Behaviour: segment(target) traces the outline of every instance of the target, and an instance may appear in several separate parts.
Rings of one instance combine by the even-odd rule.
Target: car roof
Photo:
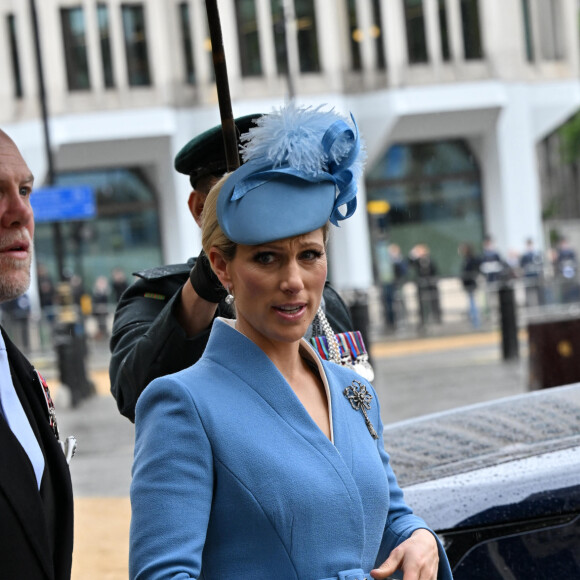
[[[535,515],[580,509],[580,384],[542,390],[404,421],[384,427],[385,445],[399,483],[403,489],[407,503],[437,531],[497,524]]]
[[[399,483],[403,487],[417,484],[559,450],[580,446],[580,384],[536,391],[398,422],[384,427],[384,442]]]

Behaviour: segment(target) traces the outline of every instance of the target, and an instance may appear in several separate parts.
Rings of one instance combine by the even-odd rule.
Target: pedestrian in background
[[[111,285],[113,293],[113,297],[115,301],[115,304],[119,302],[123,294],[129,285],[125,272],[121,268],[117,267],[112,270],[111,275]]]
[[[407,271],[407,264],[398,245],[393,243],[388,243],[387,238],[383,236],[378,238],[375,249],[377,276],[381,291],[384,317],[387,330],[394,331],[402,321],[405,313],[404,302],[402,295],[402,287]]]
[[[70,474],[65,455],[60,445],[53,404],[46,383],[25,357],[9,339],[4,329],[0,327],[0,576],[8,580],[70,580],[72,564],[73,534],[73,500]],[[26,292],[30,283],[30,269],[33,250],[34,220],[30,200],[34,178],[14,142],[0,129],[0,303],[15,300]]]
[[[578,267],[576,251],[571,245],[567,237],[561,236],[557,245],[554,261],[554,268],[556,280],[560,289],[561,303],[570,303],[580,300],[580,290],[578,282]]]
[[[461,280],[468,299],[468,313],[470,321],[474,329],[479,329],[481,325],[479,310],[476,299],[476,293],[478,285],[478,279],[480,275],[480,259],[476,254],[472,245],[468,243],[464,243],[459,246],[459,254],[462,258],[461,271]]]
[[[438,324],[442,322],[442,316],[438,284],[438,270],[437,266],[432,258],[429,247],[425,244],[421,243],[414,246],[409,253],[409,264],[415,269],[415,277],[419,307],[420,319],[420,327],[423,329],[431,318]]]
[[[92,311],[97,323],[98,330],[97,339],[103,339],[108,337],[108,321],[110,294],[110,289],[109,282],[106,276],[101,276],[97,277],[94,283],[92,295]]]
[[[520,258],[519,265],[525,285],[526,307],[541,306],[544,302],[543,291],[543,260],[542,253],[534,248],[534,242],[532,238],[528,238],[525,243],[525,249]]]

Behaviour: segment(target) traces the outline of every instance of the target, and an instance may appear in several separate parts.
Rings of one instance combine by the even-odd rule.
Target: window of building
[[[190,7],[188,2],[181,2],[178,7],[179,11],[179,17],[183,52],[185,69],[185,76],[187,84],[195,84],[195,70],[193,54],[193,46],[191,28]]]
[[[352,70],[358,71],[362,70],[362,65],[360,44],[361,42],[363,33],[358,26],[358,21],[356,11],[356,0],[347,0],[348,9],[349,31],[349,41],[351,57],[351,64]]]
[[[130,86],[147,86],[151,85],[151,80],[149,64],[144,9],[141,4],[124,4],[122,7],[122,15],[128,75],[128,81]]]
[[[295,9],[299,55],[300,67],[300,71],[304,73],[313,72],[320,72],[320,67],[318,43],[315,8],[313,0],[295,0]]]
[[[238,32],[239,53],[241,62],[242,76],[260,76],[262,72],[257,16],[255,2],[255,0],[238,0],[235,4]]]
[[[97,276],[109,277],[113,268],[120,267],[128,274],[157,265],[162,262],[160,233],[157,204],[155,192],[139,169],[127,168],[112,168],[58,174],[55,184],[64,186],[83,185],[91,186],[95,191],[97,210],[97,216],[94,220],[62,222],[62,233],[65,250],[64,262],[65,270],[78,275],[82,278],[85,290],[89,292]],[[38,263],[45,264],[54,277],[58,278],[54,244],[52,223],[37,223],[35,230],[35,252]]]
[[[423,63],[428,62],[428,58],[425,28],[425,22],[423,6],[423,0],[404,0],[404,9],[406,30],[408,59],[410,64]]]
[[[87,56],[86,33],[83,7],[73,7],[71,8],[61,8],[61,20],[62,26],[68,88],[70,91],[90,89],[89,69]]]
[[[378,229],[407,253],[420,240],[431,248],[431,252],[443,275],[454,276],[459,273],[460,259],[457,252],[458,245],[465,242],[477,246],[481,244],[484,229],[483,224],[482,195],[480,171],[475,158],[465,141],[459,140],[394,144],[382,158],[370,168],[366,175],[367,200],[372,201],[387,201],[388,213],[373,217],[371,228]]]
[[[97,6],[97,16],[99,32],[100,45],[104,84],[106,88],[113,88],[115,85],[114,81],[113,66],[110,31],[109,16],[109,6],[100,2]]]
[[[537,3],[537,11],[539,20],[540,45],[542,58],[546,60],[560,60],[564,58],[564,46],[563,41],[564,35],[562,15],[562,6],[560,0],[543,0]]]
[[[479,10],[479,0],[461,0],[461,15],[464,51],[465,59],[470,60],[479,59],[483,58],[483,51],[481,39],[481,34]]]
[[[526,57],[529,62],[534,62],[534,55],[533,34],[532,23],[530,7],[530,0],[522,0],[522,11],[524,28],[525,40]]]
[[[15,14],[9,14],[6,21],[10,46],[10,56],[14,87],[14,96],[19,99],[23,97],[23,91],[21,71],[16,29]]]
[[[440,31],[441,45],[441,49],[442,57],[444,61],[449,61],[451,57],[450,49],[448,24],[447,15],[446,0],[438,0],[438,14]]]
[[[372,27],[371,34],[375,39],[377,63],[377,68],[380,70],[386,70],[386,59],[384,41],[382,30],[382,23],[381,0],[373,0],[372,5],[374,23]]]
[[[273,27],[273,33],[275,49],[277,70],[279,74],[287,74],[288,70],[286,34],[286,17],[284,5],[284,0],[271,0],[271,8]]]

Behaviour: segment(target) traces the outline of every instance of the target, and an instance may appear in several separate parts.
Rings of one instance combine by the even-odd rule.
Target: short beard
[[[27,264],[19,260],[5,260],[2,265],[8,266],[7,271],[0,274],[0,302],[6,302],[17,298],[25,293],[28,289],[30,285],[30,259]]]

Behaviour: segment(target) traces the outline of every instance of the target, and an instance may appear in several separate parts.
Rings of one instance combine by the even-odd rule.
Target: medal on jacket
[[[56,416],[55,407],[50,392],[49,388],[45,380],[39,372],[35,369],[36,374],[43,391],[48,413],[49,424],[65,456],[67,464],[69,464],[76,451],[77,443],[75,436],[68,436],[64,441],[60,439]]]
[[[375,430],[367,414],[367,410],[371,410],[371,401],[373,397],[371,393],[366,390],[366,385],[356,380],[353,380],[351,385],[344,389],[343,393],[348,400],[355,411],[361,411],[363,415],[366,425],[371,435],[375,440],[379,439],[378,435]]]
[[[352,369],[370,382],[374,379],[374,371],[370,363],[367,351],[360,331],[354,331],[335,334],[332,329],[323,311],[320,307],[317,313],[318,321],[324,333],[322,336],[314,336],[310,338],[312,344],[322,358]]]

